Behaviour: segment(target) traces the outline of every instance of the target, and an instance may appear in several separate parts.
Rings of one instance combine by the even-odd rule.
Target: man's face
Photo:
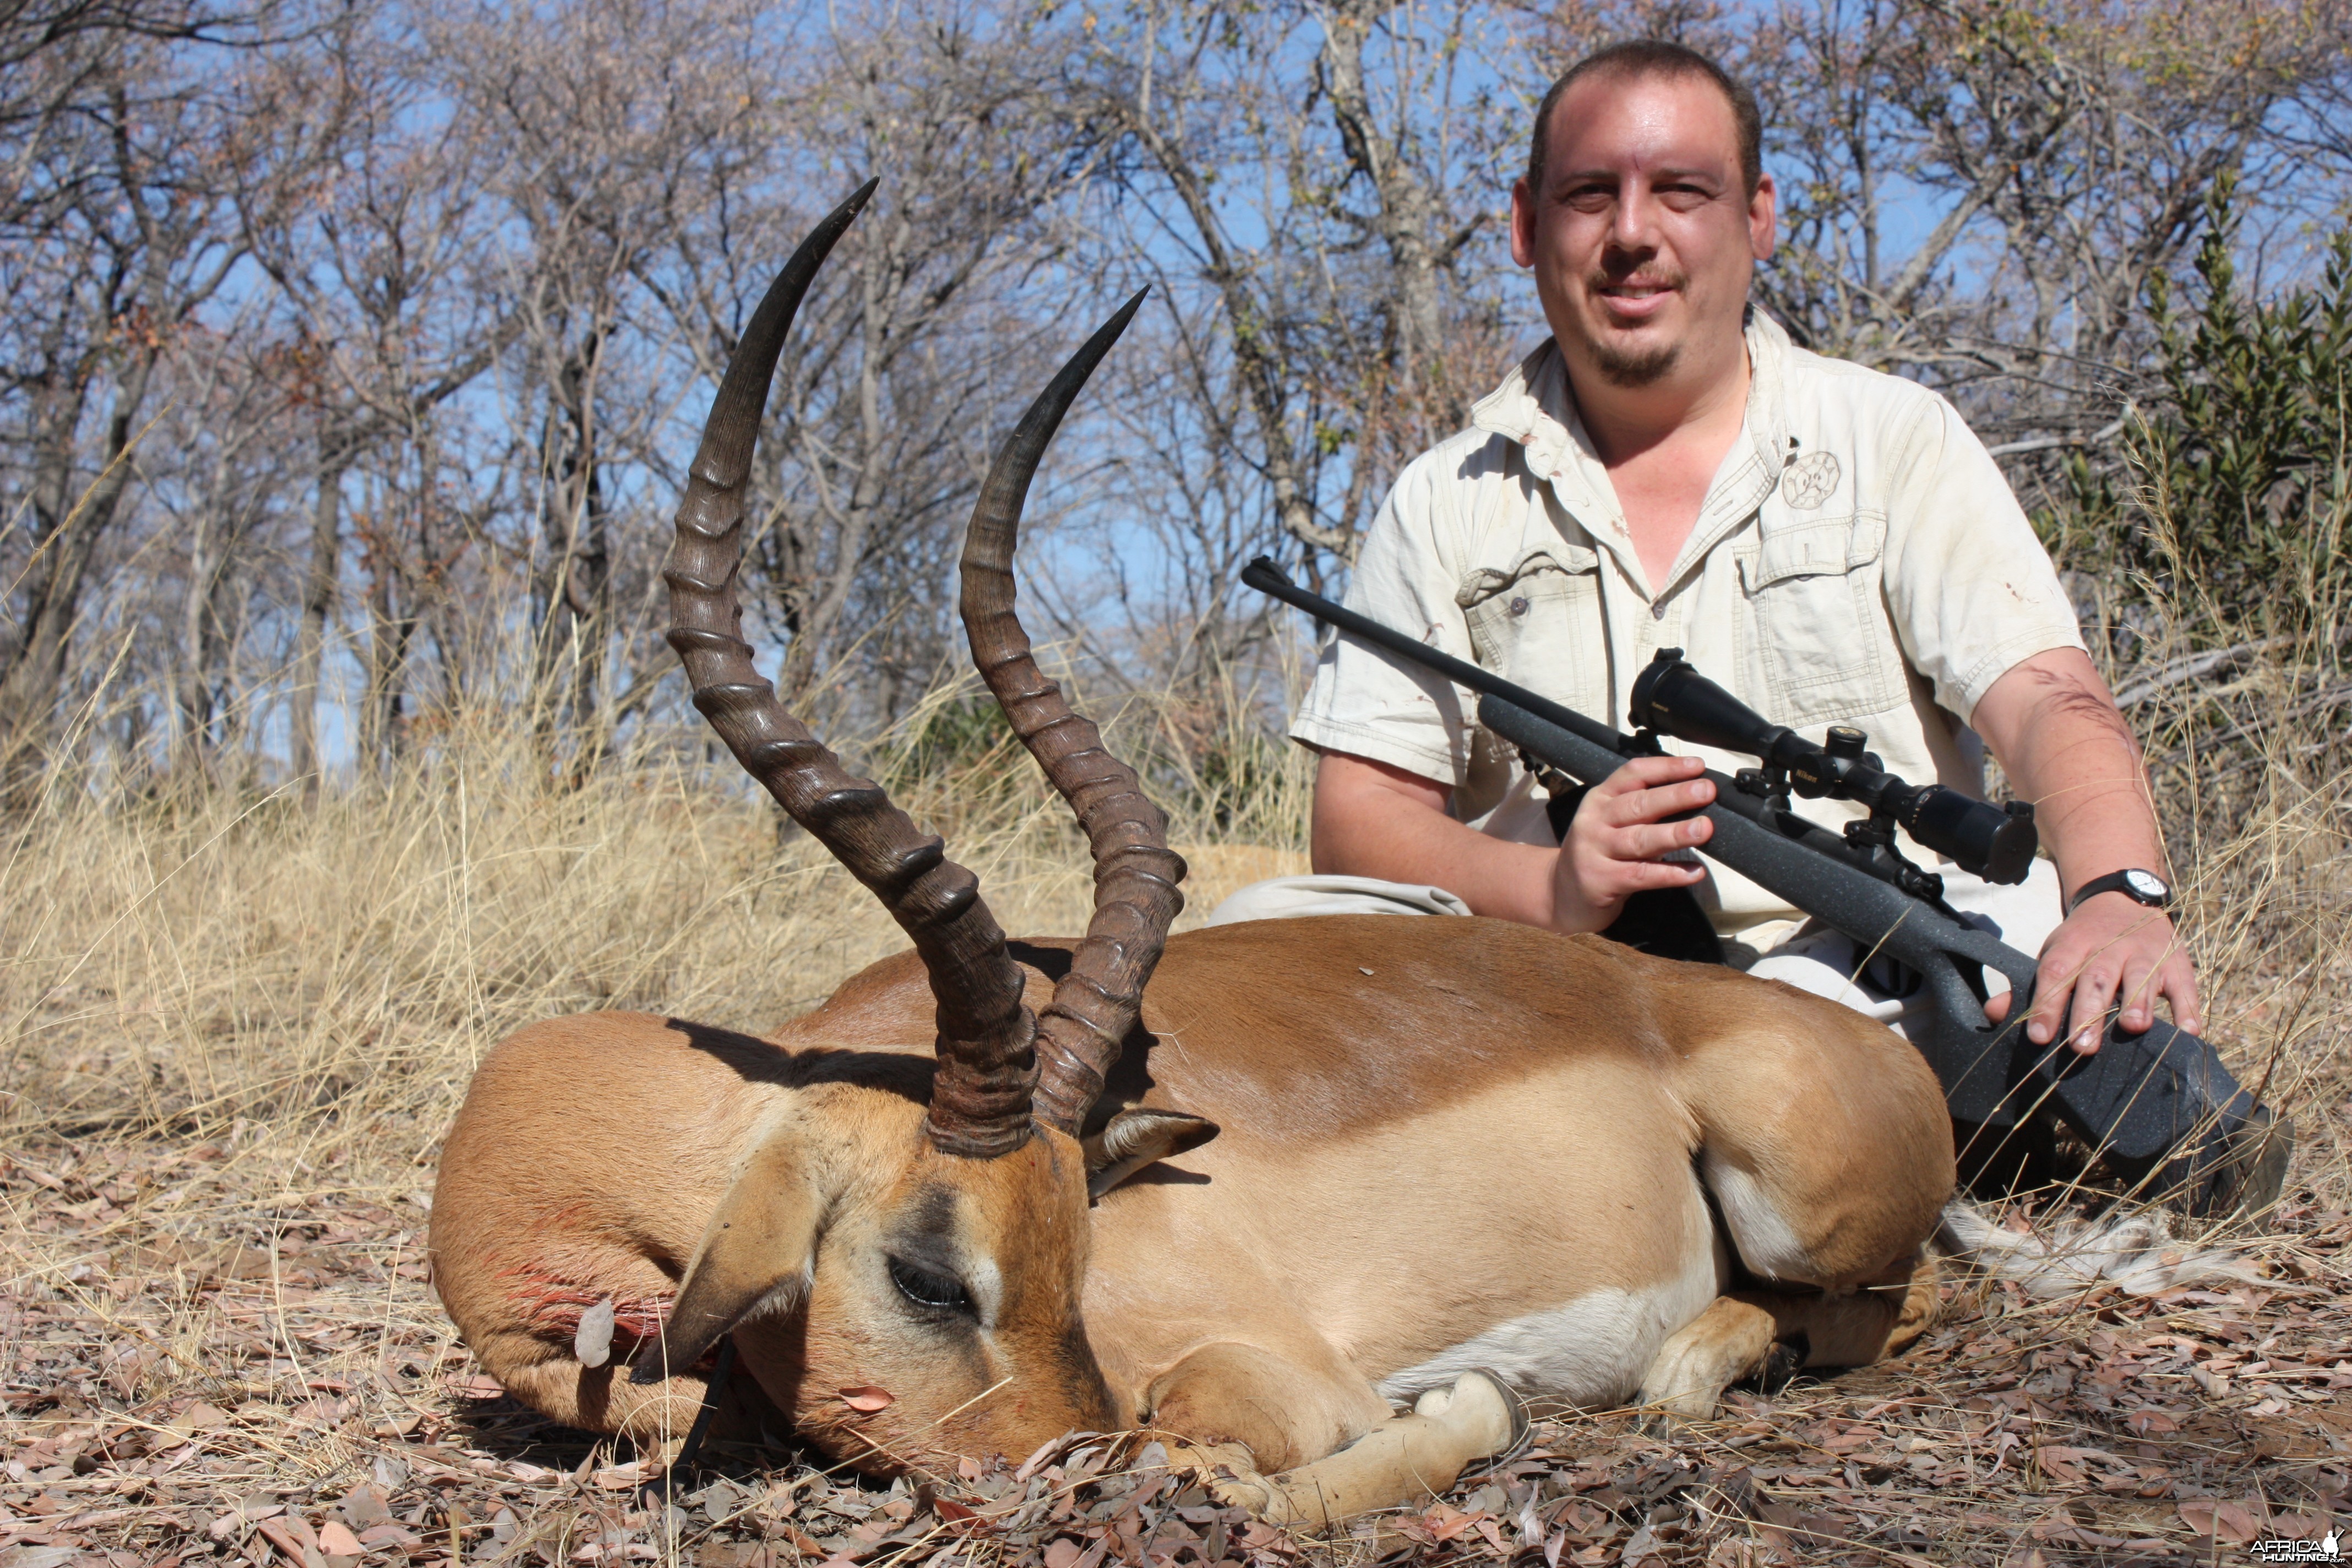
[[[1720,89],[1703,77],[1616,76],[1605,72],[1580,80],[1556,104],[1549,126],[1541,193],[1520,181],[1512,194],[1513,258],[1532,270],[1547,319],[1574,367],[1591,367],[1613,384],[1633,387],[1654,384],[1682,368],[1711,367],[1737,346],[1753,263],[1771,255],[1776,196],[1768,175],[1751,198],[1743,186],[1734,112]]]

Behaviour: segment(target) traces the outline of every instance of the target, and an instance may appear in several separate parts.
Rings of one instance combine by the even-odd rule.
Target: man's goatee
[[[1648,385],[1659,381],[1671,370],[1678,357],[1679,343],[1648,346],[1630,351],[1598,342],[1592,345],[1596,366],[1604,379],[1615,385],[1632,387]]]

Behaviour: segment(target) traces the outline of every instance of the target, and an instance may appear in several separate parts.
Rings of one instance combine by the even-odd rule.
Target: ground
[[[1879,1367],[1737,1394],[1722,1417],[1664,1443],[1638,1436],[1622,1413],[1569,1413],[1538,1422],[1530,1447],[1423,1506],[1367,1521],[1330,1541],[1295,1539],[1219,1510],[1144,1437],[1089,1439],[933,1489],[882,1488],[814,1468],[791,1450],[710,1452],[663,1498],[631,1456],[538,1419],[479,1374],[438,1309],[425,1274],[430,1154],[362,1159],[343,1143],[314,1163],[255,1123],[221,1139],[37,1139],[0,1159],[10,1255],[0,1325],[6,1357],[0,1568],[104,1558],[120,1564],[416,1563],[1420,1563],[1517,1558],[1527,1563],[2003,1563],[2248,1562],[2256,1537],[2315,1540],[2352,1523],[2352,1219],[2302,1190],[2255,1248],[2263,1284],[2033,1302],[2009,1288],[1950,1287],[1943,1323],[1906,1357]],[[2352,1103],[2304,1135],[2340,1148]]]

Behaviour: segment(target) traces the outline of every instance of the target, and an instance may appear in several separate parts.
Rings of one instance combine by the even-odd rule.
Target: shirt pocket
[[[1755,552],[1738,560],[1754,657],[1770,700],[1769,719],[1793,727],[1831,724],[1888,711],[1904,700],[1903,666],[1880,598],[1881,558],[1885,533],[1884,519],[1858,515],[1771,529]]]
[[[1599,716],[1605,706],[1607,660],[1597,552],[1589,547],[1560,543],[1530,552],[1508,569],[1481,568],[1462,579],[1454,601],[1463,611],[1477,663],[1503,678],[1583,712]]]

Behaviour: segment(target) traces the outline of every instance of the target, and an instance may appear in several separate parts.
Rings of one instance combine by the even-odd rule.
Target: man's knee
[[[1390,882],[1365,877],[1318,874],[1275,878],[1243,887],[1213,910],[1204,924],[1212,926],[1254,921],[1342,914],[1470,915],[1469,906],[1454,894],[1433,886]]]

